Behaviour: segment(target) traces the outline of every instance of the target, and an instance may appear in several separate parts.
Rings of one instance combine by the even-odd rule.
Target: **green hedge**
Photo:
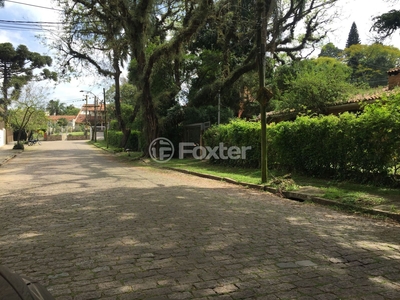
[[[246,159],[222,160],[211,159],[212,162],[234,166],[251,167],[257,167],[259,164],[261,150],[260,147],[260,123],[246,122],[242,120],[233,120],[229,124],[225,124],[210,127],[204,134],[204,141],[206,146],[216,147],[222,142],[224,143],[224,147],[236,146],[240,147],[245,146],[252,146],[251,150],[246,152]]]
[[[373,104],[366,106],[363,113],[358,115],[346,113],[339,116],[299,117],[294,122],[284,122],[269,125],[267,131],[269,168],[282,169],[319,177],[332,177],[340,179],[350,179],[357,182],[378,184],[389,182],[395,166],[400,167],[400,96],[391,96]],[[223,141],[226,146],[234,145],[239,146],[253,146],[246,160],[216,160],[212,162],[227,164],[235,166],[259,167],[260,153],[260,123],[251,123],[239,120],[235,120],[228,124],[213,127],[206,131],[204,138],[205,144],[214,147]]]
[[[141,135],[139,131],[132,130],[125,148],[130,149],[134,151],[141,151],[140,146],[140,137]],[[123,135],[121,131],[108,130],[107,135],[108,143],[113,146],[116,147],[120,147]]]

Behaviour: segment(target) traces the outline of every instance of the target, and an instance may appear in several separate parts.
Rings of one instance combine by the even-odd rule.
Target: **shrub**
[[[267,129],[268,163],[270,168],[277,168],[320,177],[331,177],[365,183],[386,184],[394,170],[399,170],[400,162],[400,109],[400,95],[394,95],[372,104],[366,106],[363,113],[359,115],[347,113],[338,116],[298,117],[294,122],[284,122],[269,125]],[[205,132],[204,137],[205,144],[213,147],[218,146],[221,141],[227,146],[251,146],[252,150],[248,152],[246,160],[213,160],[214,163],[228,164],[234,166],[259,167],[260,155],[260,123],[251,123],[240,120],[235,120],[228,124],[212,127]]]
[[[232,120],[230,123],[217,126],[213,126],[206,131],[203,137],[206,146],[214,147],[219,146],[219,143],[223,142],[225,147],[235,146],[239,147],[246,146],[244,147],[251,146],[251,150],[246,152],[246,159],[229,160],[220,160],[212,159],[212,162],[236,166],[251,167],[259,167],[260,149],[260,123],[247,122],[237,119],[239,120]]]
[[[134,151],[140,151],[140,137],[141,135],[139,131],[132,130],[128,140],[125,148],[130,149]],[[108,129],[107,134],[108,143],[113,146],[118,147],[120,146],[123,136],[122,132],[120,131],[109,130]]]

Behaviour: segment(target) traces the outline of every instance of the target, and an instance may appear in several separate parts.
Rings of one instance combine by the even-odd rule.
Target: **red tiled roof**
[[[399,73],[400,73],[400,67],[395,67],[397,68],[393,68],[387,71],[387,73],[390,77],[390,75],[395,75]]]
[[[60,119],[66,119],[67,121],[71,121],[75,119],[76,117],[77,116],[63,115],[53,115],[49,116],[49,118],[51,121],[58,121]]]
[[[334,103],[326,108],[329,113],[351,110],[352,109],[359,109],[360,103],[364,102],[371,103],[382,98],[383,95],[387,95],[396,94],[400,92],[397,90],[390,90],[386,87],[380,91],[370,95],[357,95],[347,101]],[[272,117],[291,116],[295,116],[300,112],[293,109],[281,111],[275,111],[267,112],[267,116]]]
[[[88,104],[87,106],[85,105],[82,106],[81,111],[86,111],[87,109],[88,113],[90,111],[95,111],[95,105],[93,104]],[[98,106],[97,104],[97,111],[104,111],[104,106],[103,104],[99,104]]]
[[[78,124],[85,123],[86,121],[86,116],[82,114],[79,114],[76,119],[76,123]]]

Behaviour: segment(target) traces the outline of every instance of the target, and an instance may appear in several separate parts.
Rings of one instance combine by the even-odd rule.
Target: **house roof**
[[[95,105],[93,104],[87,104],[89,105],[83,104],[85,105],[82,105],[81,111],[95,111],[96,109]],[[105,109],[104,110],[104,105],[102,104],[98,104],[97,107],[97,111],[104,111]]]
[[[389,76],[396,75],[400,73],[400,67],[395,67],[397,68],[393,68],[387,71],[387,73]]]
[[[65,115],[52,115],[48,117],[51,121],[58,121],[60,119],[66,119],[67,121],[71,121],[75,119],[76,117],[77,116]]]
[[[350,99],[346,101],[338,102],[326,107],[327,114],[337,114],[342,113],[346,111],[350,111],[359,110],[361,103],[372,103],[382,98],[383,95],[389,95],[399,93],[399,90],[390,90],[386,87],[370,95],[357,95]],[[267,117],[273,122],[276,121],[280,121],[290,119],[296,117],[300,112],[294,109],[282,111],[272,111],[267,113]],[[399,70],[400,73],[400,67]]]
[[[77,124],[86,123],[86,117],[85,115],[79,114],[76,119],[76,122]]]

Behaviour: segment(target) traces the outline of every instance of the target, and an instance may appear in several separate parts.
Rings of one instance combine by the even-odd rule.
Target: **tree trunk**
[[[149,79],[144,82],[142,93],[143,121],[144,119],[144,133],[146,137],[144,148],[145,150],[145,157],[149,156],[147,149],[153,140],[158,137],[159,129],[158,118],[156,114],[153,102],[151,95],[150,84]]]
[[[119,62],[119,57],[115,54],[118,51],[114,51],[113,64],[113,66],[115,71],[114,75],[115,93],[114,99],[115,101],[115,107],[117,120],[120,128],[123,134],[123,136],[119,146],[121,147],[119,148],[125,148],[129,139],[130,133],[131,132],[130,128],[126,128],[126,124],[122,117],[121,105],[120,98],[120,76],[121,72]]]

